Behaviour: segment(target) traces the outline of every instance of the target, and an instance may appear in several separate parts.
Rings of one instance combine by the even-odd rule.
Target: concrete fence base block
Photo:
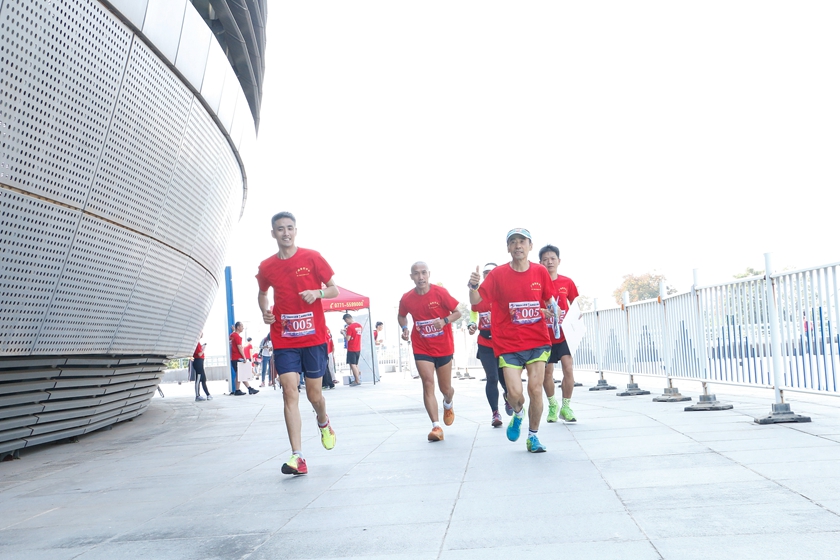
[[[691,401],[693,397],[684,396],[680,394],[678,388],[675,387],[671,388],[665,388],[662,396],[655,397],[651,400],[654,402],[676,402]]]
[[[600,378],[595,386],[588,389],[591,391],[599,391],[616,390],[616,387],[608,384],[606,380]]]
[[[626,391],[615,394],[620,397],[628,396],[632,396],[649,395],[650,391],[639,389],[638,384],[636,383],[628,383]]]
[[[733,408],[733,405],[729,404],[723,404],[716,400],[716,397],[713,393],[708,395],[700,395],[698,403],[689,407],[685,407],[684,411],[710,411],[729,410]]]
[[[811,417],[800,415],[793,413],[790,409],[790,405],[786,403],[780,404],[772,404],[772,412],[768,416],[757,418],[755,419],[755,423],[763,425],[767,424],[805,422],[811,422]]]

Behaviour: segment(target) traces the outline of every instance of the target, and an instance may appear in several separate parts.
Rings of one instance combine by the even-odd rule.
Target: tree
[[[614,298],[620,306],[622,303],[622,295],[625,291],[629,292],[630,302],[643,301],[643,300],[656,299],[659,295],[659,283],[666,281],[664,275],[652,273],[646,273],[638,276],[631,274],[625,275],[621,284],[613,293]],[[676,289],[670,286],[666,286],[666,294],[669,295],[676,293]]]
[[[581,312],[585,312],[592,311],[594,306],[593,307],[593,302],[591,298],[580,294],[576,300],[578,303]]]
[[[763,270],[757,270],[751,267],[746,267],[744,272],[733,275],[733,278],[739,279],[746,278],[754,276],[760,276],[764,275],[765,271]]]

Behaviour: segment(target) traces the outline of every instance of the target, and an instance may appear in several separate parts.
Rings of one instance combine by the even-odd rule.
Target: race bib
[[[530,301],[528,302],[511,302],[509,305],[512,323],[516,325],[524,325],[536,323],[544,319],[538,301]]]
[[[431,338],[443,335],[443,329],[436,329],[434,324],[435,320],[430,320],[420,321],[416,322],[416,327],[422,337],[427,338]]]
[[[481,330],[489,330],[491,327],[491,312],[485,312],[479,313],[479,321],[478,328]]]
[[[562,323],[564,319],[566,314],[566,310],[560,310],[559,313],[559,323],[563,324]],[[548,317],[545,318],[546,323],[550,326],[553,325],[553,320]]]
[[[312,312],[297,314],[281,314],[281,324],[282,336],[292,338],[300,337],[315,334],[315,330]]]

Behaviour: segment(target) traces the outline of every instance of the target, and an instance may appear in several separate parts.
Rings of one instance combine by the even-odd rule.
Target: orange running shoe
[[[454,421],[455,417],[454,410],[454,405],[448,409],[444,409],[444,424],[448,426],[452,425]]]
[[[442,428],[438,427],[434,427],[428,435],[428,441],[433,442],[438,441],[442,441],[444,438],[444,434]]]

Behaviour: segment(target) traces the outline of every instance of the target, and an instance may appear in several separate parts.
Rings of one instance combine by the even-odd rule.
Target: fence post
[[[783,379],[784,363],[782,357],[780,327],[775,294],[775,287],[772,275],[773,271],[770,253],[765,253],[765,275],[766,295],[771,343],[771,350],[774,384],[775,402],[772,406],[771,413],[767,416],[755,419],[755,423],[762,424],[787,423],[794,422],[810,422],[812,418],[792,413],[789,403],[784,403],[783,392]]]
[[[666,289],[664,281],[660,281],[658,302],[661,306],[661,314],[662,354],[663,368],[665,372],[667,386],[665,388],[662,395],[652,398],[653,402],[675,402],[690,401],[691,397],[680,395],[678,388],[673,387],[670,366],[670,352],[669,339],[667,331],[668,322],[667,319],[667,309],[665,301],[666,293]]]
[[[608,384],[604,377],[602,363],[601,343],[600,332],[600,324],[599,313],[597,303],[597,297],[593,301],[593,307],[595,315],[596,333],[596,366],[599,377],[596,386],[590,387],[589,390],[594,391],[614,390],[617,388]]]
[[[709,411],[728,410],[733,408],[733,405],[720,403],[716,398],[716,394],[710,394],[708,390],[708,381],[709,377],[708,362],[706,355],[706,329],[704,321],[703,309],[700,300],[700,294],[697,289],[698,283],[698,269],[693,269],[693,283],[691,291],[693,297],[696,303],[696,326],[698,335],[701,339],[699,344],[700,360],[703,371],[703,394],[699,395],[698,403],[684,408],[684,411]]]
[[[650,391],[643,390],[639,389],[638,384],[634,382],[634,378],[632,370],[631,354],[632,356],[630,329],[629,302],[629,292],[625,291],[622,295],[622,309],[625,313],[625,320],[626,328],[625,332],[627,345],[625,359],[625,367],[629,376],[629,382],[625,391],[615,394],[620,397],[627,396],[649,395]]]

